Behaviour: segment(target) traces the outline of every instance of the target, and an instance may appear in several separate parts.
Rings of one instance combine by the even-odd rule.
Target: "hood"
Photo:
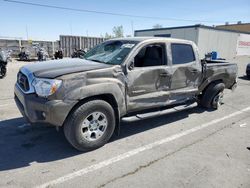
[[[53,60],[41,62],[36,63],[24,66],[25,69],[27,69],[34,74],[34,76],[38,77],[47,78],[54,78],[67,74],[92,70],[100,69],[105,68],[111,67],[112,65],[105,64],[82,59],[78,58],[70,59],[72,58],[64,58],[66,59],[57,60]]]

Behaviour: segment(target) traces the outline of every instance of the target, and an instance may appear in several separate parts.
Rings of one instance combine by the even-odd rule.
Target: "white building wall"
[[[203,28],[199,28],[198,37],[198,42],[197,44],[200,51],[200,58],[204,58],[206,53],[213,51],[215,51],[218,53],[218,57],[223,58],[230,59],[236,56],[236,54],[237,42],[239,34],[238,33],[223,31],[214,30]]]
[[[190,40],[196,43],[199,49],[200,58],[204,58],[206,53],[214,51],[218,53],[219,58],[231,59],[238,55],[249,54],[250,44],[250,34],[242,34],[234,32],[226,31],[215,30],[207,28],[198,27],[198,28],[193,27],[191,28],[186,28],[166,29],[138,31],[135,32],[135,36],[148,36],[165,35],[170,34],[172,38],[174,38]],[[239,40],[244,41],[244,46],[239,49]]]
[[[198,39],[198,29],[196,28],[180,28],[178,29],[165,29],[144,31],[137,31],[135,32],[135,36],[153,36],[160,35],[165,34],[163,35],[170,34],[171,36],[171,38],[175,38],[182,39],[190,40],[196,43],[197,43]]]
[[[248,34],[240,34],[238,38],[237,44],[237,48],[236,51],[238,56],[245,55],[246,55],[250,56],[250,35]]]

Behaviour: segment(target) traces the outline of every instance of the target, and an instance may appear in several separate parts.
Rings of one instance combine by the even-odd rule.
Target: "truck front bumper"
[[[246,71],[246,74],[249,78],[250,74],[250,69],[249,67]]]
[[[29,122],[34,123],[47,123],[56,126],[62,126],[64,122],[70,111],[76,103],[76,101],[69,101],[55,100],[51,100],[51,101],[44,98],[38,97],[34,94],[24,94],[16,84],[15,87],[14,91],[15,97],[15,101],[18,108],[21,113]]]

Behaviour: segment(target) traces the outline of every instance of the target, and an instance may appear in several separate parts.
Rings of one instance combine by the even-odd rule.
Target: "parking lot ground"
[[[13,101],[13,88],[19,67],[28,63],[22,62],[12,62],[8,67],[8,76],[0,81],[0,187],[241,187],[250,188],[250,182],[250,94],[250,81],[245,78],[245,68],[250,59],[249,57],[241,57],[234,60],[238,64],[239,70],[238,88],[234,92],[226,91],[224,103],[219,110],[209,111],[198,107],[185,111],[131,123],[122,123],[120,136],[114,136],[108,144],[101,148],[94,151],[83,153],[77,151],[68,144],[61,129],[58,133],[55,128],[40,126],[31,126],[22,118]]]

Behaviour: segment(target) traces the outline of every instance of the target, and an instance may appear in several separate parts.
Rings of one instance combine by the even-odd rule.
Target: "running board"
[[[123,122],[130,122],[146,119],[155,117],[163,115],[170,114],[172,113],[181,111],[193,108],[198,106],[199,105],[195,102],[196,103],[182,105],[167,109],[159,111],[151,112],[142,114],[138,114],[134,116],[124,117],[121,119]]]

